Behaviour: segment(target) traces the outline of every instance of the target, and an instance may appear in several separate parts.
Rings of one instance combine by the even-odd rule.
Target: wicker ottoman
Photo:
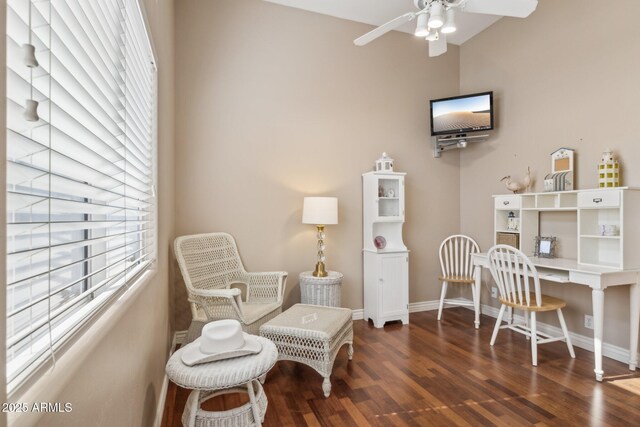
[[[208,363],[199,364],[190,367],[183,363],[181,357],[184,347],[176,351],[169,360],[166,366],[166,372],[169,379],[181,387],[193,390],[187,400],[182,418],[183,427],[196,427],[259,426],[264,419],[268,402],[264,391],[258,379],[264,376],[273,367],[277,360],[277,350],[273,343],[263,338],[258,337],[263,346],[260,353]],[[222,394],[234,393],[247,392],[249,396],[249,402],[237,408],[225,411],[206,411],[201,408],[202,402]]]
[[[352,310],[344,308],[336,308],[313,305],[297,304],[261,326],[260,331],[261,336],[270,339],[276,346],[278,350],[278,360],[288,360],[302,363],[314,369],[324,378],[322,386],[325,397],[329,397],[331,390],[330,376],[337,353],[344,344],[349,344],[348,351],[348,359],[352,359],[353,349]]]

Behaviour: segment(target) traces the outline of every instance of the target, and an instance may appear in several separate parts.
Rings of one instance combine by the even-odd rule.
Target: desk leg
[[[602,367],[602,355],[604,312],[604,290],[600,289],[592,289],[592,299],[594,323],[594,349],[595,367],[594,371],[596,376],[596,381],[602,381],[604,373]]]
[[[637,357],[638,351],[638,337],[640,325],[640,276],[636,282],[630,286],[630,354],[629,369],[635,371],[638,363]]]
[[[475,296],[474,300],[475,320],[475,327],[477,330],[480,326],[480,306],[481,284],[482,269],[476,266],[475,271],[475,284],[474,288]]]

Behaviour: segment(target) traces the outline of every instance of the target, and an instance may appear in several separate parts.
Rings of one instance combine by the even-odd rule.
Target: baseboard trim
[[[164,377],[162,386],[155,417],[154,426],[156,427],[160,427],[162,423],[168,390],[169,382],[168,376],[166,374]],[[176,331],[173,336],[169,356],[171,356],[176,350],[177,344],[183,344],[185,339],[187,335],[187,330],[183,331]]]
[[[435,300],[433,301],[425,301],[421,302],[409,303],[409,308],[408,306],[409,313],[421,312],[428,311],[437,310],[439,306],[439,300]]]
[[[628,365],[630,358],[630,353],[628,349],[604,342],[602,351],[604,356]],[[594,352],[593,338],[585,335],[569,332],[570,337],[573,345],[582,349]],[[562,332],[561,328],[541,322],[537,322],[538,331],[554,336],[561,336]],[[499,308],[483,304],[481,306],[481,313],[496,319],[499,313]],[[517,313],[514,317],[514,321],[519,322],[524,322],[524,317]],[[473,307],[465,307],[466,309],[473,310]]]
[[[169,382],[168,377],[169,376],[165,375],[163,381],[160,395],[157,408],[156,410],[154,426],[157,427],[161,427],[162,423],[168,390]]]
[[[623,363],[628,365],[630,358],[628,349],[604,342],[603,345],[603,356]],[[570,332],[571,341],[574,346],[591,352],[594,352],[593,338],[588,336]],[[439,300],[417,302],[409,303],[409,313],[437,310],[439,306]],[[544,323],[538,322],[538,329],[542,332],[554,336],[562,335],[561,328]],[[493,318],[497,318],[499,312],[499,308],[484,304],[481,304],[481,313]],[[353,320],[360,320],[364,319],[363,309],[353,310]],[[472,304],[472,300],[460,297],[454,299],[466,303]],[[515,315],[514,320],[520,322],[524,321],[523,315]],[[474,310],[473,306],[460,306],[469,310]],[[444,307],[447,308],[447,303]]]
[[[188,331],[186,330],[182,330],[184,331],[176,331],[174,335],[171,351],[171,354],[175,351],[177,344],[182,344],[184,343],[187,336]]]

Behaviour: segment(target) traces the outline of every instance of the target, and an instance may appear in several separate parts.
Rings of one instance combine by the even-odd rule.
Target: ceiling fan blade
[[[397,28],[407,22],[411,21],[416,17],[416,13],[410,12],[394,19],[382,25],[358,38],[353,42],[357,46],[363,46],[380,37],[388,32]]]
[[[462,6],[461,10],[465,12],[506,16],[513,17],[524,18],[530,15],[536,8],[539,0],[467,0],[465,4]]]
[[[440,34],[438,40],[432,41],[429,42],[429,56],[434,57],[439,56],[447,52],[447,43],[445,34]]]

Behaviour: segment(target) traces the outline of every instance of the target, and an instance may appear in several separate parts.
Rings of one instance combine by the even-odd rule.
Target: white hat
[[[228,319],[208,323],[203,328],[201,337],[186,346],[181,358],[186,365],[191,366],[196,364],[216,361],[236,357],[259,353],[262,348],[262,344],[257,340],[255,336],[242,332],[240,323],[236,320]]]

